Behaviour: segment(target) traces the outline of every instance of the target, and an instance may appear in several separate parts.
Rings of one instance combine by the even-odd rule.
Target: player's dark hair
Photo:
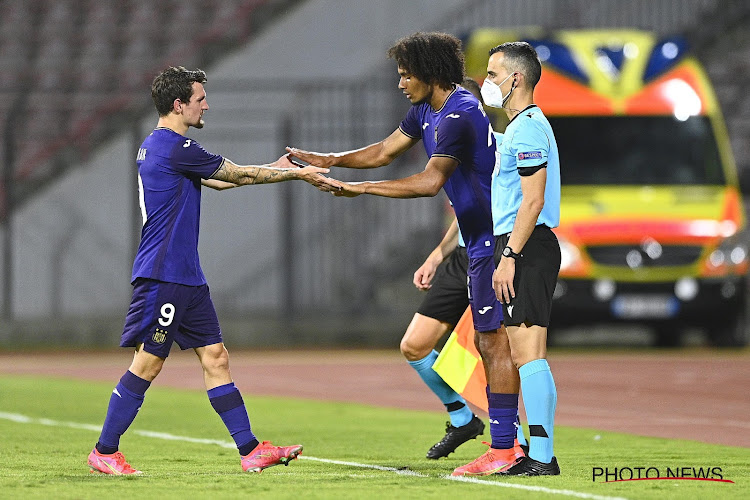
[[[152,82],[151,91],[153,101],[158,112],[159,116],[166,116],[172,111],[174,100],[178,99],[183,102],[188,103],[193,93],[192,85],[196,82],[202,84],[207,82],[206,73],[200,69],[192,70],[191,71],[181,66],[177,67],[169,67],[157,75]]]
[[[481,95],[481,88],[477,82],[473,78],[465,77],[462,81],[460,85],[469,91],[484,105],[483,99]]]
[[[515,42],[507,42],[490,49],[489,54],[490,56],[498,52],[503,52],[504,56],[504,64],[507,69],[519,72],[523,74],[528,84],[533,89],[539,81],[541,76],[541,63],[537,53],[533,46],[526,42],[520,41]]]
[[[410,36],[400,39],[387,52],[388,57],[394,59],[401,68],[421,81],[427,84],[435,84],[444,89],[449,89],[455,84],[460,84],[464,76],[464,56],[460,39],[449,34],[436,32],[426,33],[418,32]]]

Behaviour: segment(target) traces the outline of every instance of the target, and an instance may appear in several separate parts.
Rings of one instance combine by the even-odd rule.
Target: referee
[[[560,168],[557,144],[550,124],[539,107],[534,104],[534,89],[541,77],[541,65],[535,49],[526,42],[508,42],[491,49],[486,78],[482,91],[486,105],[504,109],[510,121],[504,134],[492,180],[492,201],[493,231],[496,237],[495,254],[496,269],[493,276],[493,287],[503,309],[513,363],[518,367],[530,434],[530,452],[516,464],[499,473],[503,475],[558,475],[560,470],[553,452],[553,432],[557,393],[553,377],[546,359],[546,344],[552,298],[560,266],[561,255],[558,242],[551,228],[558,226],[560,210]]]

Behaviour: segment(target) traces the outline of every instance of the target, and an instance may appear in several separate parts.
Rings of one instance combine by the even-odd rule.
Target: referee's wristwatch
[[[522,254],[515,253],[510,246],[505,246],[505,247],[502,252],[502,256],[512,258],[516,260],[521,257],[522,257]]]

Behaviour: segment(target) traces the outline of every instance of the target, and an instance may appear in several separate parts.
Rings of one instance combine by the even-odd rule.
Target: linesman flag
[[[474,344],[474,330],[471,309],[468,307],[457,324],[433,365],[434,371],[438,373],[444,381],[468,401],[477,407],[487,412],[488,406],[486,391],[487,382],[481,357]]]

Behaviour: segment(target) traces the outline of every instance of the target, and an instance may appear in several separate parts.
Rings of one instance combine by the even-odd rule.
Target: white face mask
[[[497,108],[503,108],[506,103],[515,87],[513,85],[507,95],[503,96],[500,86],[512,76],[516,73],[511,73],[498,85],[488,79],[485,79],[481,88],[481,95],[486,105]]]

